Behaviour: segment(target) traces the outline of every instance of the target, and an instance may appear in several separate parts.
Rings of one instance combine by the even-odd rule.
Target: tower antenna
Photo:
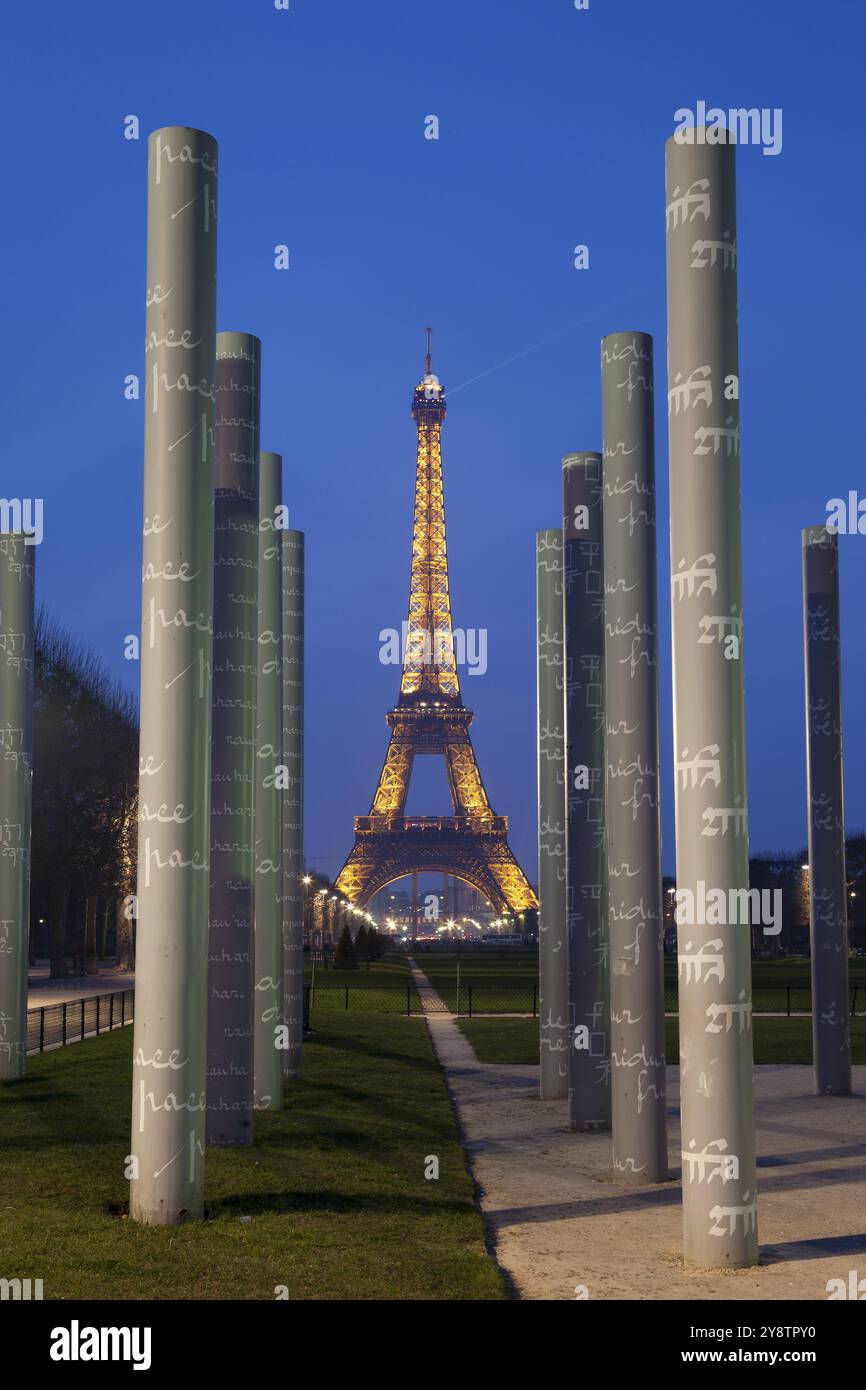
[[[426,367],[426,373],[428,376],[432,374],[431,341],[432,329],[428,326],[426,330],[427,338]]]

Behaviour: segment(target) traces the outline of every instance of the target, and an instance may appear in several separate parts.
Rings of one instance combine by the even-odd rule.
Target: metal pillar
[[[679,143],[673,136],[666,145],[666,196],[669,426],[675,784],[684,1240],[685,1263],[705,1267],[746,1267],[758,1261],[752,1068],[751,932],[748,920],[722,926],[706,923],[702,894],[715,890],[738,918],[749,881],[744,706],[736,248],[735,151],[733,144]]]
[[[537,627],[538,880],[539,884],[540,1094],[542,1101],[567,1097],[569,1045],[566,915],[566,874],[564,696],[563,611],[563,539],[561,530],[544,530],[536,535]]]
[[[207,1143],[224,1146],[251,1145],[253,1134],[255,968],[253,931],[255,866],[254,815],[256,772],[256,704],[258,663],[259,439],[261,343],[246,333],[222,332],[217,335],[217,393],[215,510],[211,874],[208,989]]]
[[[601,345],[604,510],[607,832],[607,911],[611,966],[610,986],[613,1176],[629,1185],[663,1181],[668,1175],[667,1161],[658,699],[658,642],[652,337],[641,332],[607,334]]]
[[[282,502],[282,458],[277,453],[261,452],[259,472],[258,609],[259,617],[258,644],[256,775],[254,824],[256,853],[254,954],[255,964],[254,1085],[256,1109],[278,1110],[282,1108],[282,1060],[276,1044],[282,1019],[282,981],[283,959],[282,930],[282,845],[280,777],[283,764],[282,729],[282,533],[278,524]]]
[[[143,1223],[172,1224],[202,1215],[206,1066],[207,944],[210,802],[211,665],[213,613],[213,479],[214,473],[217,144],[207,133],[174,126],[153,132],[148,145],[147,292],[139,807],[136,986],[132,1114],[130,1216]]]
[[[24,1076],[26,1068],[31,826],[35,622],[34,618],[35,552],[33,540],[18,532],[0,532],[0,1082]]]
[[[284,1072],[293,1079],[300,1079],[302,1072],[303,1016],[303,800],[304,670],[304,532],[286,529],[283,536],[283,717],[284,760],[288,772],[282,800],[283,854],[284,1008],[284,1015],[288,1030],[288,1047],[284,1055]]]
[[[823,525],[803,530],[803,578],[807,770],[809,817],[809,871],[813,1056],[816,1093],[826,1095],[850,1095],[851,1088],[848,957],[847,896],[843,784],[838,547],[838,536]]]
[[[579,1131],[600,1131],[610,1128],[610,1040],[607,919],[606,911],[604,595],[602,458],[599,453],[576,453],[563,458],[563,509],[565,712],[566,899],[568,1005],[568,1090],[571,1127]]]

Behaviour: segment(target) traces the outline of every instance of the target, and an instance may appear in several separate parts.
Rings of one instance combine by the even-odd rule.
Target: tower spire
[[[385,885],[411,872],[453,873],[475,886],[498,912],[537,909],[537,898],[507,843],[507,818],[495,815],[481,777],[470,736],[472,712],[462,704],[449,592],[440,429],[446,414],[444,390],[432,371],[431,328],[426,328],[426,374],[413,391],[412,415],[418,429],[409,600],[399,698],[386,717],[391,734],[380,778],[368,815],[355,818],[355,843],[337,879],[337,888],[353,902],[365,903]],[[435,753],[444,759],[454,816],[406,817],[406,802],[415,757]]]

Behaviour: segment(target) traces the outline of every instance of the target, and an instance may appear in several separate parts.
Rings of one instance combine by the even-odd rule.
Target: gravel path
[[[450,1014],[428,1011],[427,1024],[455,1106],[497,1259],[521,1299],[826,1300],[828,1279],[848,1280],[851,1269],[866,1278],[866,1066],[854,1067],[855,1095],[847,1099],[812,1095],[812,1067],[781,1065],[755,1067],[761,1263],[757,1269],[725,1272],[685,1270],[681,1256],[679,1068],[667,1068],[670,1165],[676,1179],[659,1187],[623,1188],[611,1183],[609,1136],[572,1134],[565,1101],[541,1102],[538,1098],[538,1066],[482,1065]],[[429,982],[415,966],[417,984],[429,987]]]

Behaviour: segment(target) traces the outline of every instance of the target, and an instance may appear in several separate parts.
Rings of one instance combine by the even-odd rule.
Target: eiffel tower
[[[417,425],[417,457],[409,605],[399,700],[385,717],[392,732],[379,782],[368,816],[354,817],[355,842],[335,885],[351,902],[363,905],[390,882],[417,871],[451,874],[479,890],[499,914],[537,908],[537,898],[507,843],[508,817],[493,814],[468,732],[474,714],[461,703],[448,583],[440,428],[446,412],[444,391],[432,370],[429,328],[425,375],[413,394],[412,415]],[[415,755],[443,755],[454,814],[447,817],[406,817],[404,811]]]

